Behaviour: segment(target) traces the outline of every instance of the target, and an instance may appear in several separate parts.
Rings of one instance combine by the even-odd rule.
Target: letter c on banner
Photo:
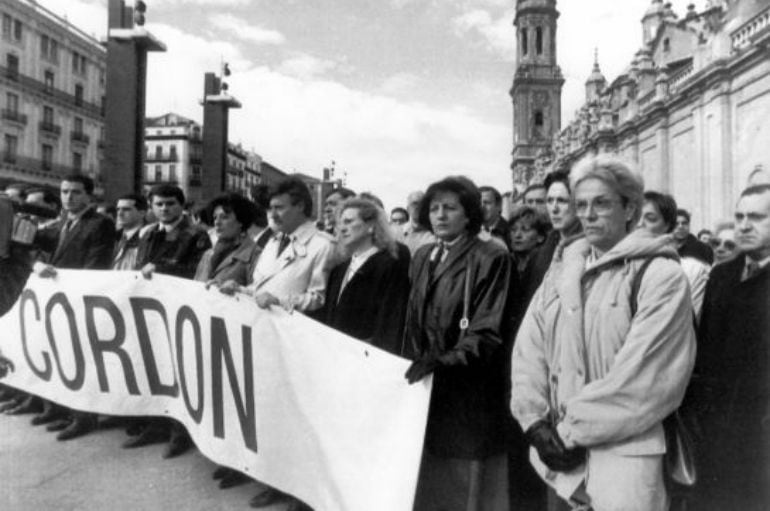
[[[178,371],[183,398],[188,412],[197,424],[200,424],[202,420],[204,403],[204,389],[203,360],[201,330],[200,324],[194,312],[190,307],[185,305],[179,311],[176,318],[175,331],[176,350]],[[197,386],[198,405],[197,408],[193,408],[187,387],[186,375],[184,365],[184,346],[183,329],[185,322],[189,322],[192,327],[194,339],[195,359],[195,370]]]
[[[40,310],[36,294],[31,289],[25,289],[21,295],[19,308],[20,314],[21,336],[23,351],[28,364],[35,375],[46,381],[50,381],[52,370],[49,354],[44,351],[42,352],[44,367],[42,370],[38,369],[33,362],[30,356],[27,341],[27,336],[25,319],[24,315],[26,302],[31,301],[34,306],[35,320],[40,321]]]
[[[83,352],[75,319],[75,315],[71,305],[64,293],[58,292],[52,296],[46,306],[46,315],[45,322],[47,335],[62,382],[71,390],[78,390],[82,387],[85,377],[85,368]],[[72,379],[68,379],[64,374],[57,346],[55,341],[54,330],[51,320],[51,315],[54,309],[58,304],[65,313],[70,332],[70,338],[72,342],[72,348],[75,361],[75,375]]]

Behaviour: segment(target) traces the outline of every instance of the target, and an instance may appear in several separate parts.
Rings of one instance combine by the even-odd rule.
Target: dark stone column
[[[234,98],[222,90],[222,84],[220,78],[213,73],[206,73],[204,79],[204,93],[202,177],[201,191],[204,202],[210,200],[226,190],[226,184],[229,108],[240,108],[241,104]]]

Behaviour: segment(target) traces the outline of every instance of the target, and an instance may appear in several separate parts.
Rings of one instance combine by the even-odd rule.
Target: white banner
[[[430,380],[409,386],[403,376],[409,362],[346,336],[298,313],[290,314],[278,309],[262,311],[247,297],[227,297],[196,282],[160,275],[146,281],[136,272],[62,270],[54,280],[31,277],[19,302],[0,320],[1,350],[17,367],[3,382],[73,408],[110,415],[152,415],[172,417],[185,425],[201,452],[214,461],[237,469],[299,498],[320,511],[411,510],[415,491],[430,397]]]

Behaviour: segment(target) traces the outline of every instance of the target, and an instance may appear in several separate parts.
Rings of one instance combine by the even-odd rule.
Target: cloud
[[[421,79],[417,76],[411,73],[407,73],[398,73],[389,77],[382,83],[378,89],[379,92],[385,95],[397,95],[413,93],[415,89],[419,86]]]
[[[506,60],[512,61],[515,57],[515,34],[511,24],[515,13],[510,9],[495,18],[487,9],[474,9],[452,18],[452,25],[457,35],[463,37],[474,35],[481,38],[487,50]]]
[[[280,63],[277,68],[277,72],[300,79],[306,80],[318,77],[324,75],[329,71],[338,68],[338,63],[331,60],[318,58],[306,53],[296,52]]]
[[[247,23],[243,18],[239,18],[231,14],[216,14],[210,18],[212,24],[216,27],[240,39],[259,44],[272,45],[282,45],[286,40],[283,34],[275,30],[266,29]]]

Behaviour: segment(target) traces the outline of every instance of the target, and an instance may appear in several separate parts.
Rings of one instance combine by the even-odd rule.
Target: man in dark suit
[[[207,231],[195,225],[183,214],[185,201],[184,193],[180,188],[170,185],[158,185],[149,192],[153,212],[158,222],[145,227],[140,231],[140,235],[135,268],[141,270],[142,275],[149,280],[155,272],[188,279],[194,279],[198,263],[204,252],[212,246]],[[139,434],[124,443],[122,447],[131,448],[169,441],[167,448],[163,455],[166,458],[174,457],[187,451],[192,445],[192,441],[182,425],[168,420],[155,419],[147,419],[147,424]]]
[[[713,264],[713,251],[708,245],[699,241],[690,231],[690,226],[691,216],[689,212],[683,209],[677,209],[676,225],[672,234],[677,244],[677,250],[680,257],[692,257],[700,261],[709,266]]]
[[[37,245],[53,254],[49,263],[35,263],[35,272],[42,278],[55,278],[58,269],[109,269],[111,265],[115,236],[115,229],[111,220],[97,213],[91,204],[94,185],[93,180],[87,176],[76,174],[64,178],[60,186],[60,191],[63,213],[60,221],[39,232],[36,241]],[[96,414],[68,410],[47,402],[44,412],[33,419],[33,424],[52,423],[46,428],[50,431],[61,430],[57,436],[57,440],[66,440],[86,434],[96,428]]]
[[[482,229],[486,231],[491,235],[498,238],[503,241],[509,253],[511,249],[511,239],[510,228],[506,220],[501,216],[502,208],[502,197],[498,190],[490,186],[483,186],[478,188],[481,194],[481,204],[483,212],[483,222]]]
[[[754,511],[767,509],[770,498],[770,348],[770,184],[748,187],[742,194],[735,212],[735,239],[741,254],[733,260],[717,265],[712,269],[705,293],[699,336],[695,371],[685,404],[685,410],[693,409],[700,420],[703,433],[699,450],[701,465],[694,509],[705,511],[731,509]]]
[[[138,250],[140,229],[144,226],[145,217],[148,207],[147,201],[143,196],[136,194],[128,194],[119,198],[116,205],[116,226],[118,230],[116,247],[111,268],[118,270],[133,270],[136,265],[136,259]]]

